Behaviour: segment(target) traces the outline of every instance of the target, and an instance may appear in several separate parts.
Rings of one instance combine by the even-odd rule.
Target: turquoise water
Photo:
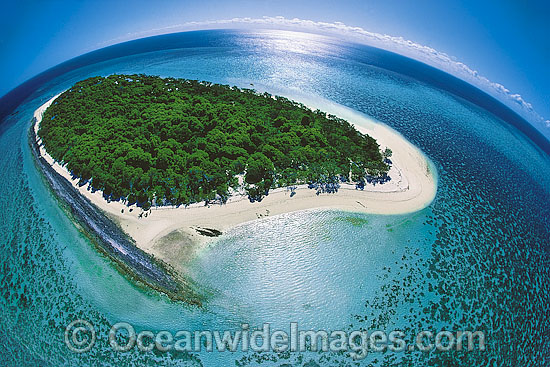
[[[550,161],[547,155],[515,128],[491,113],[427,83],[372,65],[373,50],[320,37],[271,32],[253,33],[216,32],[182,35],[182,47],[120,57],[71,70],[41,85],[5,120],[0,138],[1,262],[0,339],[4,352],[2,366],[158,365],[182,366],[268,365],[390,365],[397,361],[411,365],[458,365],[458,361],[471,365],[547,366],[550,353],[548,340],[549,315]],[[316,210],[267,218],[237,227],[219,238],[190,265],[190,275],[211,294],[203,311],[172,302],[158,294],[141,289],[119,273],[68,220],[46,188],[34,166],[27,142],[27,131],[35,108],[84,77],[112,73],[142,73],[197,79],[265,90],[291,97],[330,100],[388,124],[420,148],[433,161],[439,177],[436,200],[425,210],[407,215],[380,216]],[[106,337],[112,324],[121,321],[129,322],[138,329],[167,330],[238,329],[242,322],[256,327],[270,321],[275,329],[287,329],[290,322],[299,322],[300,329],[355,330],[404,330],[411,335],[420,330],[485,330],[488,348],[485,352],[375,353],[363,361],[354,361],[344,354],[326,353],[283,354],[269,353],[145,353],[134,349],[124,354],[111,351]],[[81,355],[70,352],[64,342],[65,326],[78,317],[96,326],[98,339],[93,349]]]

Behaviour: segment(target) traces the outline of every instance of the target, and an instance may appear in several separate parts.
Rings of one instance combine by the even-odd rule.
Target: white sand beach
[[[337,193],[315,195],[315,191],[299,185],[294,196],[290,198],[290,191],[284,188],[273,190],[260,202],[251,203],[246,196],[233,196],[224,205],[214,204],[206,207],[203,202],[186,207],[154,207],[144,216],[141,209],[135,206],[128,207],[123,202],[107,202],[100,191],[92,193],[87,185],[79,187],[66,168],[57,162],[41,146],[40,153],[54,168],[57,172],[68,180],[86,197],[118,223],[124,231],[134,239],[137,246],[178,268],[197,250],[212,238],[199,234],[195,228],[210,228],[224,232],[239,224],[254,220],[261,217],[317,208],[322,208],[356,212],[379,214],[401,214],[417,211],[429,205],[435,197],[437,186],[436,172],[422,152],[393,129],[339,105],[314,106],[309,102],[308,107],[317,108],[345,119],[354,125],[358,130],[375,138],[383,149],[388,146],[393,152],[391,159],[393,164],[389,173],[391,180],[383,184],[367,184],[363,190],[355,190],[355,185],[343,184]],[[43,112],[53,103],[58,94],[36,110],[34,114],[36,121],[34,128],[37,133]]]

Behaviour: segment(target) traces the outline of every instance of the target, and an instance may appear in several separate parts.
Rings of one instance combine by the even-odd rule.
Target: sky
[[[172,32],[185,29],[231,28],[238,22],[217,22],[229,18],[274,19],[279,16],[289,21],[295,18],[314,21],[298,28],[310,31],[316,27],[322,29],[333,28],[343,34],[360,33],[382,35],[394,43],[409,45],[402,53],[398,47],[393,49],[408,56],[414,57],[422,61],[433,59],[444,59],[442,68],[452,72],[455,69],[464,69],[461,72],[500,91],[504,98],[510,98],[531,112],[541,124],[550,124],[550,1],[499,0],[340,0],[340,1],[300,0],[195,0],[163,1],[72,0],[72,1],[50,0],[50,1],[4,0],[0,6],[0,97],[26,80],[62,62],[87,52],[119,42],[148,35]],[[415,57],[415,52],[419,50],[429,59],[423,60],[422,55]],[[337,27],[327,26],[336,23]],[[191,26],[189,22],[198,22]]]

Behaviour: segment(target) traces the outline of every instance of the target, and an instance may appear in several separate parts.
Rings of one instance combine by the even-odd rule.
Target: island
[[[408,141],[386,126],[369,121],[362,126],[352,124],[343,118],[283,97],[230,86],[191,80],[142,75],[113,75],[85,79],[48,101],[35,112],[35,122],[31,141],[41,162],[46,162],[57,177],[81,195],[91,206],[87,209],[108,217],[117,229],[153,264],[167,270],[178,283],[181,275],[185,275],[185,266],[209,241],[238,224],[268,216],[301,210],[326,208],[380,214],[406,213],[424,208],[434,199],[436,190],[435,171],[425,156]],[[115,257],[127,266],[129,261]],[[350,114],[353,119],[365,118]],[[93,224],[86,227],[94,232]]]

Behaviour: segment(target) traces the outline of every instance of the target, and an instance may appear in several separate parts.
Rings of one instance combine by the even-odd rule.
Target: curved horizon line
[[[165,27],[132,33],[98,44],[96,49],[90,49],[86,52],[128,41],[151,36],[194,30],[207,30],[205,27],[224,28],[228,26],[258,26],[262,28],[308,32],[323,35],[352,37],[353,41],[391,51],[427,64],[440,69],[476,86],[496,98],[531,122],[533,126],[545,136],[550,139],[550,120],[537,113],[532,104],[526,101],[520,94],[512,92],[501,84],[490,80],[448,54],[404,38],[368,31],[360,27],[349,26],[341,22],[321,22],[296,18],[290,19],[280,16],[265,16],[261,18],[251,18],[247,17],[204,21],[192,21]]]

